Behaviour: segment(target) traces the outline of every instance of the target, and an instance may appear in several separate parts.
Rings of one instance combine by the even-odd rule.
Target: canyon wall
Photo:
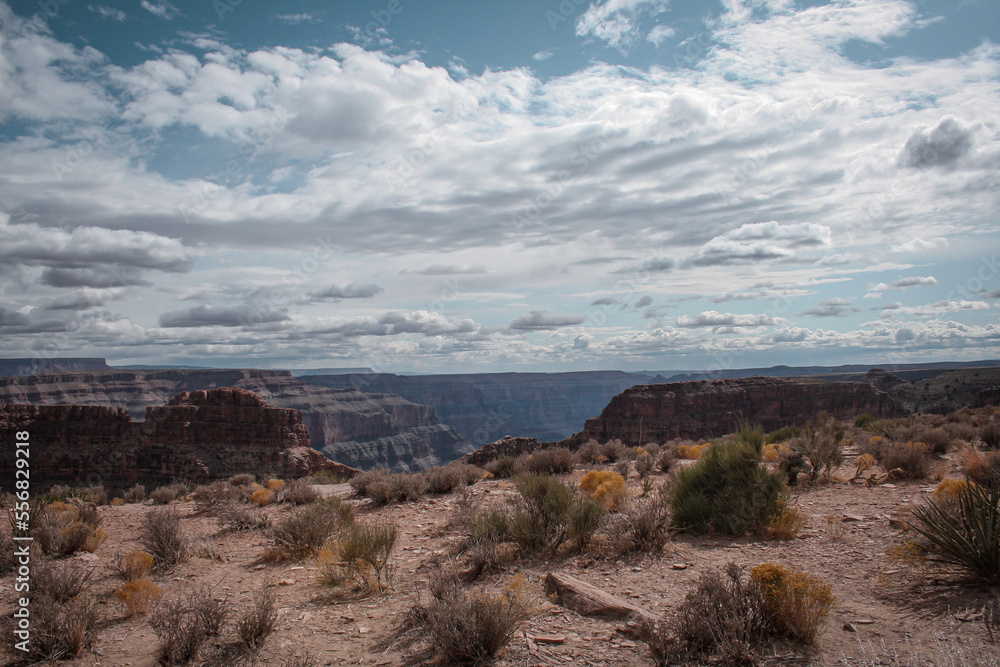
[[[415,404],[396,395],[363,393],[355,389],[332,389],[294,379],[289,371],[211,369],[207,370],[119,370],[0,378],[0,402],[42,405],[72,404],[122,407],[136,419],[145,419],[147,406],[165,403],[177,393],[224,387],[235,387],[255,392],[271,405],[299,410],[314,448],[333,460],[358,469],[384,467],[396,470],[416,470],[453,460],[472,450],[465,439],[453,429],[441,423],[433,407]]]
[[[9,492],[15,479],[13,448],[17,431],[29,432],[31,489],[39,493],[54,484],[78,486],[101,484],[115,492],[140,482],[150,488],[180,480],[196,485],[246,472],[288,478],[302,477],[325,469],[345,477],[355,470],[329,460],[310,446],[309,434],[298,410],[272,407],[254,393],[236,387],[177,394],[167,405],[147,407],[145,421],[133,421],[130,414],[122,408],[81,405],[32,405],[0,403],[0,437],[5,453],[0,463],[0,479]]]
[[[589,440],[604,442],[617,438],[629,446],[650,442],[663,442],[676,438],[698,439],[715,437],[736,431],[745,423],[771,431],[789,425],[802,425],[823,410],[838,419],[846,420],[862,413],[885,417],[903,414],[904,410],[886,393],[865,382],[834,382],[763,377],[738,379],[681,382],[633,387],[614,397],[598,417],[586,420],[585,428],[564,443],[574,448]]]

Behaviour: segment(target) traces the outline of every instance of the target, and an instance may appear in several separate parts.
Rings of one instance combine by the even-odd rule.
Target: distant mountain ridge
[[[104,358],[55,358],[51,359],[31,358],[15,358],[13,359],[0,359],[0,377],[9,377],[33,375],[49,373],[62,373],[83,371],[110,370]]]

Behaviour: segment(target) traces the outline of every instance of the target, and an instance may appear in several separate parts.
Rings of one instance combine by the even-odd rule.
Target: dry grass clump
[[[627,489],[625,477],[617,472],[602,470],[592,470],[585,474],[581,481],[579,486],[581,490],[589,495],[607,509],[616,511],[622,507],[627,499]]]
[[[1000,448],[1000,421],[995,418],[979,428],[978,436],[986,445],[992,449],[996,449]]]
[[[805,464],[804,471],[811,481],[815,481],[820,475],[827,477],[843,462],[842,445],[845,433],[845,428],[843,424],[830,418],[828,414],[824,412],[818,415],[815,421],[810,421],[798,436],[791,441],[791,446],[793,450],[801,455]]]
[[[518,470],[517,459],[506,455],[501,455],[494,460],[488,463],[485,467],[486,471],[495,478],[511,478],[515,476]]]
[[[245,648],[252,652],[259,650],[265,640],[274,630],[277,623],[277,616],[276,597],[274,591],[266,586],[254,592],[251,605],[239,617],[236,624],[237,633],[241,643]]]
[[[233,531],[258,530],[268,530],[271,526],[271,519],[266,512],[256,507],[251,507],[243,504],[230,502],[216,507],[215,513],[216,517],[225,529]]]
[[[217,636],[221,634],[225,621],[230,612],[228,601],[224,599],[220,601],[213,598],[211,589],[203,586],[173,600],[165,601],[161,600],[154,608],[150,624],[159,641],[158,649],[160,662],[165,665],[185,665],[194,661],[199,655],[199,651],[209,637]]]
[[[509,643],[520,626],[531,617],[534,609],[522,579],[515,577],[500,593],[491,593],[482,589],[467,591],[454,581],[436,582],[432,587],[433,598],[428,608],[417,607],[412,614],[416,624],[427,637],[438,661],[444,664],[480,664],[493,658]]]
[[[152,604],[162,595],[162,589],[155,583],[147,579],[139,579],[128,581],[113,592],[123,605],[126,618],[148,614]]]
[[[532,474],[557,474],[571,472],[575,465],[575,457],[572,451],[564,447],[557,447],[543,449],[530,453],[522,455],[518,460],[523,471]]]
[[[189,555],[188,541],[182,530],[180,520],[180,514],[174,510],[159,507],[144,515],[140,527],[139,542],[148,553],[152,555],[157,567],[164,569],[169,569],[186,561]]]
[[[956,500],[961,492],[970,485],[975,485],[974,481],[950,478],[941,481],[933,491],[935,498],[943,501],[952,500]]]
[[[276,478],[270,478],[265,485],[266,488],[277,493],[284,489],[286,484],[284,480]]]
[[[253,485],[256,483],[256,479],[254,475],[246,473],[233,475],[227,480],[229,484],[236,487],[248,487]]]
[[[321,499],[321,494],[313,485],[309,479],[301,478],[292,481],[285,486],[281,494],[282,499],[296,505],[306,505]]]
[[[369,498],[377,506],[382,506],[400,502],[406,502],[419,500],[427,493],[429,486],[427,479],[422,473],[415,473],[411,474],[403,473],[392,474],[385,470],[378,469],[361,473],[353,477],[350,483],[358,495]]]
[[[751,568],[750,575],[751,579],[759,583],[763,590],[775,629],[804,644],[813,644],[835,601],[830,583],[804,572],[771,563],[765,563]]]
[[[602,531],[607,538],[609,549],[614,556],[621,556],[637,553],[658,552],[663,550],[670,536],[669,495],[668,488],[664,484],[659,490],[644,497],[633,499],[627,502],[620,512],[610,517]]]
[[[586,465],[594,465],[604,462],[603,456],[601,452],[601,446],[595,441],[591,440],[583,444],[576,452],[576,458],[579,463]]]
[[[108,495],[103,485],[98,485],[80,488],[81,487],[70,487],[63,485],[55,485],[45,494],[40,498],[46,503],[51,503],[57,501],[78,501],[84,503],[88,503],[100,506],[108,504]]]
[[[213,508],[222,504],[240,500],[244,497],[241,489],[249,488],[249,485],[245,486],[235,486],[227,482],[219,481],[206,485],[201,485],[196,487],[193,492],[193,498],[195,502],[200,508],[205,509]]]
[[[961,450],[960,457],[963,473],[973,481],[985,485],[1000,485],[1000,451],[982,452],[972,445],[968,445]]]
[[[924,479],[931,473],[932,462],[930,449],[925,443],[909,441],[903,444],[893,442],[885,444],[881,449],[880,463],[888,471],[899,470],[905,478],[914,479]]]
[[[765,532],[771,539],[786,540],[794,539],[807,522],[807,515],[797,507],[788,504],[784,498],[779,501],[779,510],[765,526]]]
[[[390,522],[358,522],[348,528],[332,547],[322,552],[319,558],[320,581],[328,585],[339,586],[349,582],[353,583],[359,591],[370,594],[383,592],[389,588],[393,571],[389,561],[398,538],[398,529],[395,523]]]
[[[33,510],[33,524],[30,531],[36,542],[45,554],[55,556],[66,556],[78,551],[95,552],[108,536],[99,527],[102,520],[95,504],[75,499],[69,502],[57,501],[44,505],[40,505]]]
[[[690,460],[700,460],[705,451],[711,446],[711,443],[704,443],[700,444],[683,444],[677,447],[677,457],[681,459]]]
[[[144,551],[138,550],[133,550],[127,554],[115,553],[112,559],[112,568],[118,576],[127,582],[137,581],[146,578],[156,562],[152,555]]]
[[[619,439],[613,439],[605,443],[601,448],[601,455],[603,458],[603,462],[611,463],[615,463],[627,457],[628,451]]]
[[[177,490],[171,486],[161,486],[156,489],[149,495],[156,505],[167,505],[177,499]]]
[[[250,497],[250,502],[259,507],[267,506],[275,502],[277,498],[277,494],[274,489],[266,488],[255,489]]]
[[[298,509],[271,528],[271,535],[275,544],[265,552],[264,557],[268,560],[301,559],[311,555],[319,550],[338,532],[354,523],[354,512],[350,505],[335,498],[328,498]]]
[[[135,484],[134,486],[124,491],[121,497],[125,503],[130,504],[142,503],[146,498],[146,490],[144,486],[140,484]]]
[[[86,591],[94,574],[93,570],[80,564],[69,561],[57,562],[44,559],[33,561],[33,567],[31,573],[31,589],[35,596],[47,599],[59,604],[63,604],[79,596]]]
[[[476,483],[482,478],[483,470],[473,465],[454,462],[446,465],[432,468],[423,472],[428,485],[428,492],[432,494],[447,494],[457,488],[462,488]]]

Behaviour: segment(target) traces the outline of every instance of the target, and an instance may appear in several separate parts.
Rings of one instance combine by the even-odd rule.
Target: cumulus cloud
[[[705,311],[694,316],[681,316],[677,318],[676,326],[684,328],[716,327],[723,326],[755,327],[775,325],[776,321],[774,317],[766,314],[745,314],[723,313],[716,311]]]
[[[325,289],[310,293],[310,297],[315,300],[331,300],[352,299],[371,298],[383,292],[383,288],[375,284],[353,284],[340,285],[335,284]]]
[[[509,328],[513,330],[540,330],[553,329],[561,327],[577,325],[583,322],[584,318],[579,316],[569,315],[552,314],[545,310],[536,310],[521,315],[513,319],[509,324]]]
[[[532,58],[537,61],[542,61],[546,60],[554,55],[553,51],[549,50],[542,50],[533,54]]]
[[[676,262],[672,259],[664,257],[654,257],[637,264],[630,265],[614,271],[615,274],[633,274],[665,272],[671,271],[676,265]]]
[[[643,18],[657,14],[665,10],[669,4],[667,0],[605,0],[594,2],[576,22],[576,34],[583,37],[591,36],[606,43],[625,54],[638,37],[639,25]]]
[[[448,317],[436,312],[418,310],[405,312],[388,312],[378,317],[361,317],[313,329],[311,333],[319,334],[326,333],[339,334],[349,337],[376,336],[396,336],[406,334],[417,334],[427,336],[474,334],[484,331],[484,326],[472,320]]]
[[[263,324],[287,321],[291,318],[284,312],[274,310],[266,311],[247,305],[232,307],[201,305],[184,310],[165,313],[159,317],[159,326],[165,328],[190,328],[215,326],[228,327],[252,326]]]
[[[664,41],[676,35],[676,30],[670,26],[664,25],[656,25],[645,38],[649,41],[658,46]]]
[[[141,0],[140,6],[152,14],[162,19],[170,20],[180,14],[180,10],[169,2],[165,0],[152,1],[150,0]]]
[[[686,259],[684,265],[689,266],[700,267],[757,262],[766,260],[786,258],[794,256],[798,248],[805,248],[827,246],[831,244],[831,231],[828,226],[814,223],[801,223],[783,224],[773,221],[762,223],[748,223],[715,237]]]
[[[907,141],[899,157],[899,162],[902,166],[923,169],[936,166],[949,166],[968,153],[972,145],[971,133],[951,116],[946,116],[933,128],[928,133],[924,127],[914,131]]]
[[[949,244],[947,239],[942,237],[936,237],[926,240],[916,237],[911,240],[900,244],[893,245],[891,249],[895,252],[916,252],[937,249],[947,247]]]
[[[858,308],[852,306],[852,302],[848,299],[844,298],[832,298],[821,301],[820,305],[803,311],[800,315],[804,316],[819,317],[843,317],[849,314],[859,312]]]
[[[876,297],[881,296],[881,292],[892,290],[903,290],[912,287],[918,287],[935,286],[939,284],[936,278],[932,276],[910,276],[893,281],[889,283],[868,284],[869,294],[865,296]]]

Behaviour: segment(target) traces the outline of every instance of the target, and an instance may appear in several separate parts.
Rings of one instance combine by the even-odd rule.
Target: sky
[[[1000,358],[1000,6],[993,0],[684,0],[332,1],[0,0],[0,357],[106,357],[110,363],[272,368],[369,367],[382,372],[440,372],[724,369],[776,365],[881,364]]]

